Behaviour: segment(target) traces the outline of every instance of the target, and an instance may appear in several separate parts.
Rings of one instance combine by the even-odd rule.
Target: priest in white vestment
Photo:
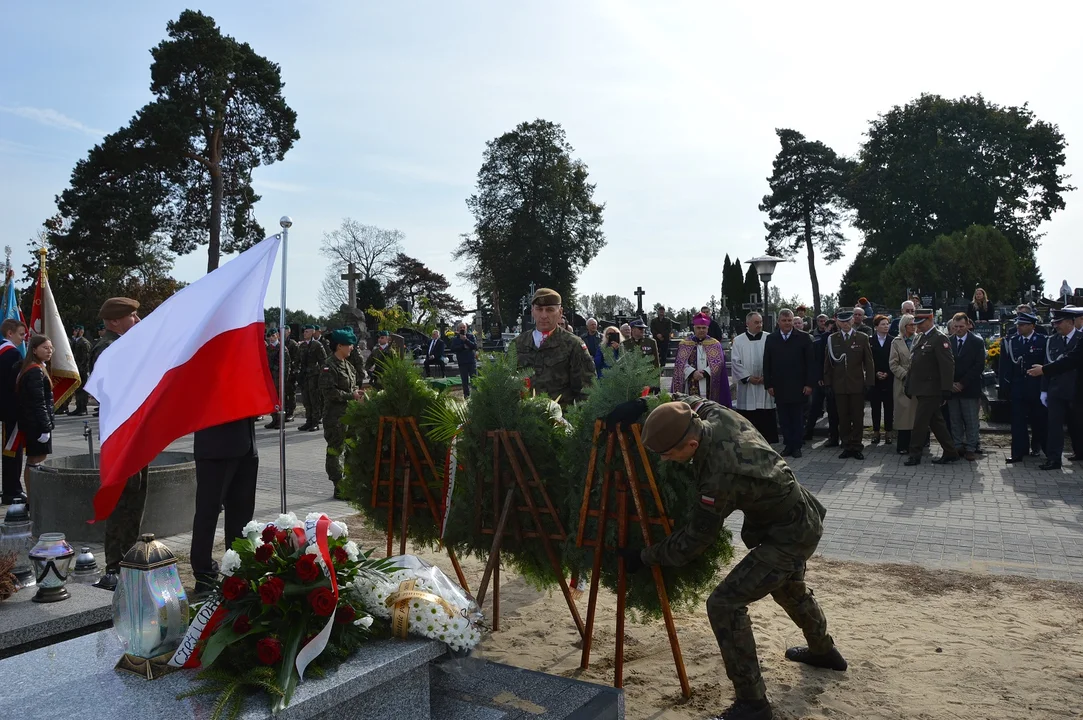
[[[769,443],[779,442],[774,398],[769,394],[763,384],[763,361],[766,336],[762,330],[763,325],[762,316],[756,312],[751,312],[746,319],[746,332],[734,337],[730,351],[730,364],[732,375],[736,383],[736,394],[733,407],[750,421]]]

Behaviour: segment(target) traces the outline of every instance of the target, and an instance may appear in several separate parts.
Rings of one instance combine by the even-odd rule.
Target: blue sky
[[[869,119],[926,91],[951,96],[979,93],[1000,104],[1029,104],[1040,118],[1059,125],[1069,142],[1067,171],[1083,184],[1083,105],[1077,75],[1083,64],[1083,36],[1063,3],[970,3],[946,1],[893,4],[890,12],[866,2],[790,3],[670,3],[593,0],[545,2],[288,3],[235,1],[194,3],[93,2],[8,3],[0,33],[0,196],[5,220],[2,243],[13,246],[18,264],[28,261],[26,242],[55,211],[54,196],[65,188],[73,166],[104,134],[120,128],[149,98],[149,49],[164,38],[166,24],[188,6],[212,15],[224,30],[282,66],[287,101],[298,112],[301,140],[281,163],[255,171],[259,220],[271,233],[284,213],[292,216],[288,305],[315,312],[325,262],[318,252],[320,238],[344,217],[405,232],[405,251],[447,275],[469,308],[472,290],[459,281],[449,253],[473,221],[463,201],[472,191],[485,142],[523,121],[540,117],[561,123],[597,186],[596,199],[605,203],[607,246],[581,276],[580,291],[623,294],[645,287],[645,302],[681,306],[699,305],[718,292],[723,257],[762,255],[765,217],[757,210],[777,147],[775,127],[791,127],[848,155],[856,151]],[[1068,208],[1047,224],[1038,259],[1051,292],[1067,277],[1072,286],[1083,285],[1078,249],[1083,232],[1080,191],[1067,194]],[[812,299],[805,258],[801,255],[774,276],[784,293]],[[820,269],[821,289],[831,293],[858,246],[853,232],[844,260]],[[205,248],[177,260],[175,276],[194,281],[205,269]],[[268,304],[276,304],[279,290],[276,270]]]

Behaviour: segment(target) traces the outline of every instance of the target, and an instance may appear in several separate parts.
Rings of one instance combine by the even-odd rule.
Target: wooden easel
[[[400,536],[399,555],[405,555],[409,520],[412,513],[429,511],[437,527],[442,526],[442,505],[434,497],[423,472],[426,468],[436,487],[440,485],[441,479],[419,430],[415,418],[380,416],[379,421],[375,468],[372,486],[371,508],[387,508],[386,553],[389,558],[392,554],[396,506],[400,511]],[[448,546],[447,552],[460,585],[469,593],[467,581],[454,551]],[[383,453],[384,437],[389,439],[389,453]],[[402,480],[397,482],[396,473],[397,467],[402,467]]]
[[[644,483],[637,476],[634,456],[630,453],[626,430],[606,431],[604,469],[597,510],[591,507],[591,492],[597,464],[599,438],[604,429],[603,421],[599,420],[595,423],[576,540],[577,547],[594,547],[594,552],[586,624],[580,668],[588,669],[601,575],[602,556],[612,547],[605,544],[606,525],[609,520],[617,521],[617,548],[627,548],[629,522],[638,522],[645,544],[652,544],[651,525],[660,525],[667,536],[673,532],[673,524],[666,514],[647,454],[642,442],[640,425],[632,424],[631,431],[648,482]],[[685,698],[690,697],[691,691],[660,566],[654,565],[651,569],[657,591],[682,693]],[[625,606],[627,573],[624,558],[618,560],[615,668],[614,687],[623,688]],[[588,518],[598,518],[595,538],[585,537]],[[616,445],[619,445],[624,467],[623,471],[612,466]],[[641,492],[648,488],[654,503],[654,513],[647,508]],[[612,510],[609,497],[611,489],[615,495],[616,511]],[[632,497],[633,509],[628,507],[628,494]]]
[[[509,532],[519,541],[533,539],[540,541],[552,569],[558,581],[580,636],[584,637],[584,626],[564,574],[553,542],[566,542],[567,536],[558,514],[518,432],[499,430],[487,432],[493,447],[493,526],[487,528],[481,510],[481,495],[487,488],[480,482],[475,500],[475,516],[478,534],[492,534],[494,538],[476,600],[480,608],[483,603],[491,578],[493,583],[493,631],[499,630],[499,563],[501,542]],[[529,470],[529,480],[523,472],[522,464]],[[521,521],[528,518],[530,525],[525,527]],[[501,460],[505,456],[511,473]],[[550,518],[547,528],[544,518]],[[519,504],[514,503],[518,495]]]

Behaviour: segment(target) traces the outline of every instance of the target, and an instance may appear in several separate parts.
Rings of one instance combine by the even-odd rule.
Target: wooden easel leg
[[[514,498],[514,488],[509,488],[507,492],[501,513],[495,531],[493,544],[483,575],[476,599],[479,607],[483,604],[491,577],[499,562],[499,551],[504,532],[511,510]]]
[[[602,561],[605,551],[605,534],[607,523],[607,518],[610,471],[606,470],[603,476],[597,528],[597,541],[594,550],[585,629],[583,639],[583,647],[580,667],[585,670],[589,667],[589,663],[593,637],[593,629],[596,617],[597,600],[601,579],[601,569]],[[610,436],[609,449],[612,449],[612,439]]]
[[[385,418],[381,416],[379,419],[378,433],[376,446],[377,448],[371,503],[371,507],[375,508],[378,500],[378,489],[381,471],[383,463],[383,434],[385,422]]]
[[[616,621],[616,641],[614,665],[614,687],[623,689],[624,653],[626,586],[627,574],[624,558],[619,558],[618,563]],[[626,491],[618,473],[617,481],[618,525],[618,547],[623,549],[626,545],[627,539],[628,508]]]
[[[462,568],[454,550],[447,546],[445,548],[457,577],[460,586],[468,593],[470,592],[469,586],[466,579]]]
[[[493,569],[493,624],[492,622],[493,632],[500,631],[500,570],[499,553],[496,558],[496,562]]]
[[[651,567],[663,614],[664,620],[683,697],[687,698],[691,697],[691,690],[676,630],[672,612],[665,587],[660,566],[655,565]]]
[[[408,535],[408,527],[410,508],[410,469],[408,465],[404,470],[404,475],[402,491],[402,499],[400,537],[400,548],[399,555],[405,555]]]
[[[393,550],[394,512],[397,449],[397,426],[393,421],[390,425],[391,438],[390,443],[390,463],[388,507],[386,545],[386,556],[391,558]]]

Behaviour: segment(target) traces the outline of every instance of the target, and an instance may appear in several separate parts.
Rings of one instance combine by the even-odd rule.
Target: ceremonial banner
[[[63,406],[81,385],[80,374],[71,349],[70,342],[54,300],[49,283],[46,269],[42,267],[39,272],[31,314],[29,329],[31,335],[44,335],[52,342],[54,353],[48,369],[52,381],[52,391],[55,410]]]
[[[95,520],[103,520],[111,514],[128,478],[150,462],[174,440],[200,429],[272,412],[277,402],[277,392],[272,383],[264,339],[264,300],[280,240],[277,235],[267,239],[172,296],[100,354],[86,388],[100,403],[101,485],[94,499]]]
[[[13,271],[7,271],[6,283],[3,294],[0,298],[0,321],[8,319],[14,319],[25,323],[25,319],[20,309],[15,288],[14,277]],[[15,348],[25,357],[26,346],[25,342]]]

